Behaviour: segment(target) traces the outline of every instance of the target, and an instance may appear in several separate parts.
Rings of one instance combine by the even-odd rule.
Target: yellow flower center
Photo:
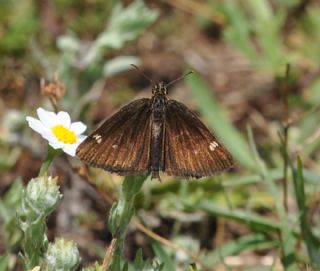
[[[75,133],[73,132],[61,125],[57,125],[51,128],[51,129],[53,133],[59,141],[60,141],[66,144],[73,144],[75,143],[77,138]]]

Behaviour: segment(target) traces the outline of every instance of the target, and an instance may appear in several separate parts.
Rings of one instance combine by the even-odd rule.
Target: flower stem
[[[46,158],[42,165],[40,169],[39,176],[42,176],[46,174],[50,165],[55,157],[56,156],[62,153],[63,152],[59,149],[54,149],[50,146],[48,146],[48,149]]]
[[[114,238],[113,238],[106,252],[103,262],[102,266],[102,270],[108,270],[108,266],[110,265],[115,249],[116,245],[118,239]]]
[[[46,220],[49,215],[55,208],[63,196],[59,193],[59,187],[57,184],[57,178],[42,176],[30,180],[26,188],[24,189],[20,205],[17,211],[17,216],[20,228],[23,233],[23,250],[24,250],[22,258],[26,268],[30,269],[40,264],[43,258],[43,254],[47,247],[48,241],[46,235]]]
[[[146,175],[141,175],[137,176],[132,176],[126,177],[122,184],[122,188],[118,202],[114,203],[110,211],[109,218],[109,227],[111,232],[113,236],[113,240],[110,245],[108,249],[105,257],[103,266],[103,270],[117,270],[116,267],[121,256],[121,252],[124,238],[126,230],[134,212],[134,200],[136,196],[140,190],[146,178]],[[112,256],[112,261],[110,265],[110,259]]]

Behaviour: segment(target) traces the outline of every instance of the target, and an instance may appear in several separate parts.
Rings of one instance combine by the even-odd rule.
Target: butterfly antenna
[[[172,84],[174,84],[174,83],[183,79],[187,76],[195,72],[191,70],[192,71],[190,71],[179,77],[170,82],[166,85],[167,87]]]
[[[144,73],[139,69],[139,67],[133,64],[130,65],[135,68],[140,74],[153,84],[155,85],[156,83]]]

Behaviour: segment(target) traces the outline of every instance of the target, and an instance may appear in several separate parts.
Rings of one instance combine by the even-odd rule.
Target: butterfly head
[[[161,82],[153,86],[152,90],[152,94],[155,95],[166,95],[168,94],[167,85],[163,82]]]

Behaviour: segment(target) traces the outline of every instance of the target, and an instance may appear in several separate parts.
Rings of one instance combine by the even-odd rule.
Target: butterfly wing
[[[79,158],[86,163],[92,166],[102,168],[108,171],[116,173],[120,175],[132,175],[138,173],[146,172],[148,168],[150,148],[151,132],[151,106],[150,99],[140,99],[130,103],[122,108],[116,113],[108,119],[79,145],[76,153]]]
[[[173,100],[169,100],[167,106],[165,128],[165,145],[164,172],[169,175],[188,178],[191,177],[199,178],[216,174],[233,166],[233,161],[231,155],[226,149],[200,120],[195,113],[191,111],[183,104]]]

